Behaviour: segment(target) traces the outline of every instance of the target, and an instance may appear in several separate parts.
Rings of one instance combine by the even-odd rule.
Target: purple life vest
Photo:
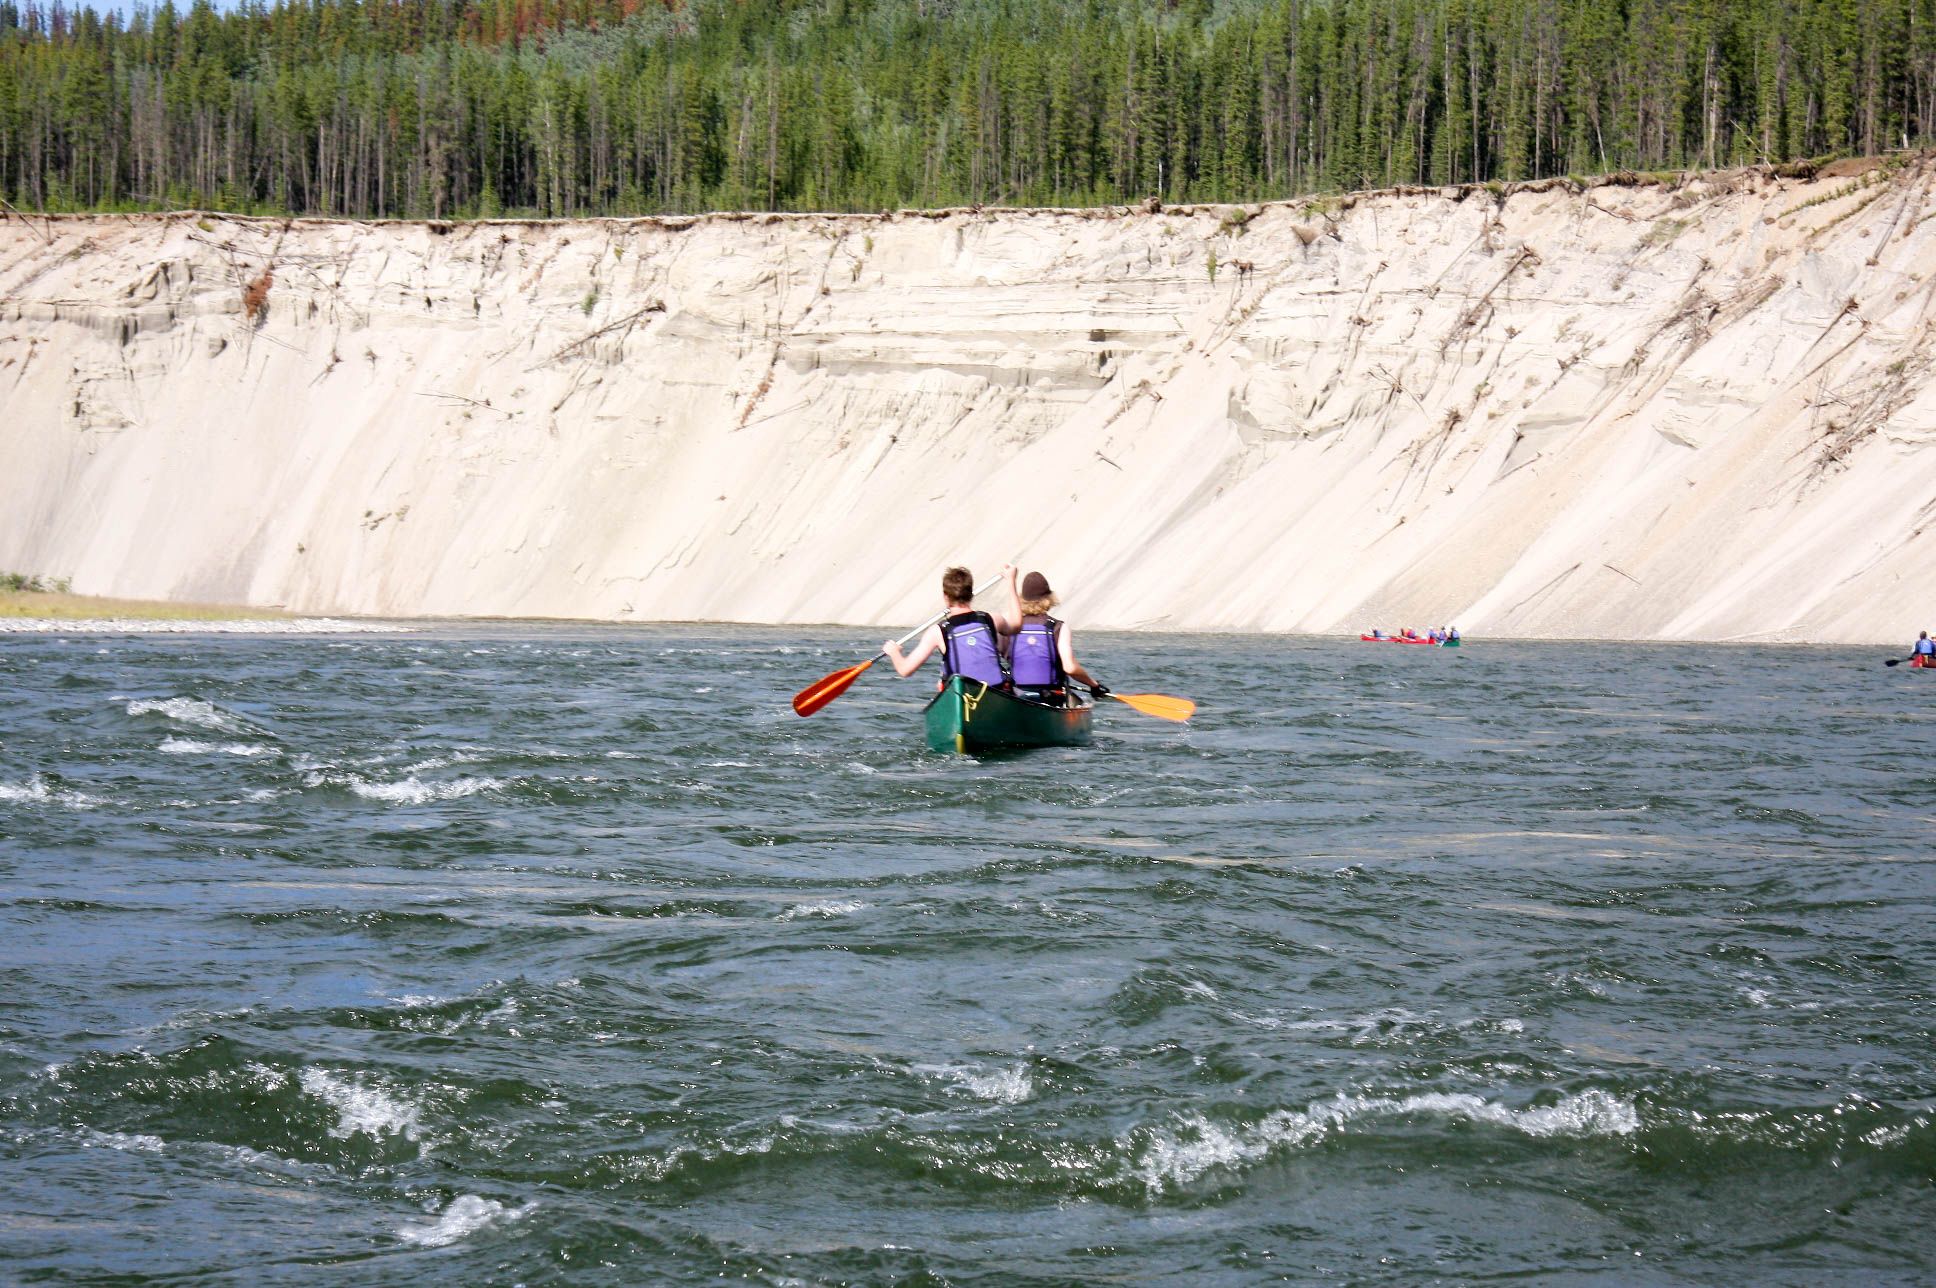
[[[1015,686],[1029,688],[1048,688],[1062,686],[1066,681],[1059,654],[1060,621],[1045,616],[1025,617],[1020,629],[1010,642],[1011,676]]]
[[[943,681],[956,674],[991,686],[1004,686],[1008,680],[999,651],[995,624],[990,614],[975,612],[944,617],[940,624],[943,637]]]

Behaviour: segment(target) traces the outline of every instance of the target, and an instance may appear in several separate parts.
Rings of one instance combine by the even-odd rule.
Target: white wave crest
[[[131,716],[157,714],[171,720],[204,728],[234,732],[246,730],[246,725],[236,717],[205,700],[185,697],[174,697],[165,699],[139,699],[128,701],[125,712]]]
[[[851,914],[862,910],[868,905],[857,901],[836,901],[830,900],[792,905],[779,915],[778,920],[783,922],[802,917],[834,918]]]
[[[110,1148],[126,1152],[157,1153],[164,1151],[165,1143],[161,1138],[149,1134],[135,1133],[105,1132],[86,1128],[81,1142],[85,1148]]]
[[[243,757],[256,757],[277,754],[277,749],[268,745],[248,743],[225,743],[221,744],[176,737],[171,735],[163,740],[158,749],[163,753],[175,755],[208,754],[217,753]]]
[[[393,804],[417,805],[431,802],[461,798],[503,786],[502,780],[486,777],[464,777],[444,782],[427,783],[412,775],[398,782],[387,783],[356,780],[348,784],[354,793],[365,798]]]
[[[100,798],[63,788],[50,787],[42,775],[36,773],[22,784],[0,782],[0,803],[29,804],[49,804],[74,809],[94,808],[102,803]]]
[[[332,1137],[346,1139],[360,1132],[376,1140],[387,1135],[399,1136],[419,1142],[423,1131],[420,1107],[383,1088],[363,1084],[319,1068],[307,1067],[299,1071],[298,1080],[304,1092],[323,1101],[337,1112],[337,1123],[329,1129]]]
[[[453,767],[460,764],[474,763],[483,760],[486,756],[483,749],[457,748],[442,754],[438,754],[405,766],[403,772],[413,775],[423,772]]]
[[[404,1243],[425,1247],[441,1247],[457,1241],[499,1220],[518,1220],[528,1214],[536,1205],[532,1203],[510,1210],[501,1202],[474,1195],[458,1195],[432,1223],[407,1224],[399,1229],[398,1236]]]
[[[1020,1104],[1035,1095],[1032,1078],[1026,1065],[1019,1063],[1011,1067],[990,1070],[980,1066],[919,1066],[917,1071],[947,1076],[956,1087],[976,1098],[1002,1104]]]
[[[1590,1137],[1631,1135],[1639,1129],[1639,1115],[1632,1103],[1595,1088],[1550,1105],[1516,1109],[1467,1093],[1426,1093],[1400,1098],[1340,1095],[1299,1110],[1278,1110],[1249,1126],[1223,1126],[1195,1113],[1151,1134],[1131,1165],[1131,1173],[1153,1194],[1191,1183],[1214,1169],[1232,1169],[1260,1160],[1276,1150],[1308,1144],[1361,1119],[1434,1116],[1495,1125],[1536,1137]]]

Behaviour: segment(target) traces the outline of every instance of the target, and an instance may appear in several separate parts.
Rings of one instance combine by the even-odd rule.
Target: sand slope
[[[986,576],[1006,556],[1047,569],[1084,625],[1326,631],[1457,622],[1468,634],[1901,641],[1936,619],[1935,161],[1795,179],[1747,170],[1675,183],[1419,191],[1231,210],[955,213],[449,225],[258,221],[209,216],[64,218],[0,224],[0,569],[71,578],[76,592],[285,606],[307,612],[905,623],[928,612],[940,566],[959,558]],[[271,266],[265,314],[251,322],[242,297]]]

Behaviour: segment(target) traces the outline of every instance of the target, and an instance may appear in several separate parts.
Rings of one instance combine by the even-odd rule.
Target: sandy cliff
[[[1219,209],[425,225],[243,220],[212,216],[10,220],[0,227],[0,568],[71,579],[76,592],[269,604],[316,612],[904,623],[927,613],[940,566],[960,558],[985,576],[1005,556],[1047,569],[1085,625],[1328,631],[1454,621],[1469,634],[1897,641],[1936,621],[1935,161],[1795,178],[1745,171],[1681,182],[1381,193],[1326,203]]]

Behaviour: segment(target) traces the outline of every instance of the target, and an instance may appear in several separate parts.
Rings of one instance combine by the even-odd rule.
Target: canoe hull
[[[951,678],[925,709],[927,745],[934,751],[967,753],[1008,748],[1085,745],[1091,740],[1093,706],[1089,704],[1058,708],[1028,702],[959,676]]]

